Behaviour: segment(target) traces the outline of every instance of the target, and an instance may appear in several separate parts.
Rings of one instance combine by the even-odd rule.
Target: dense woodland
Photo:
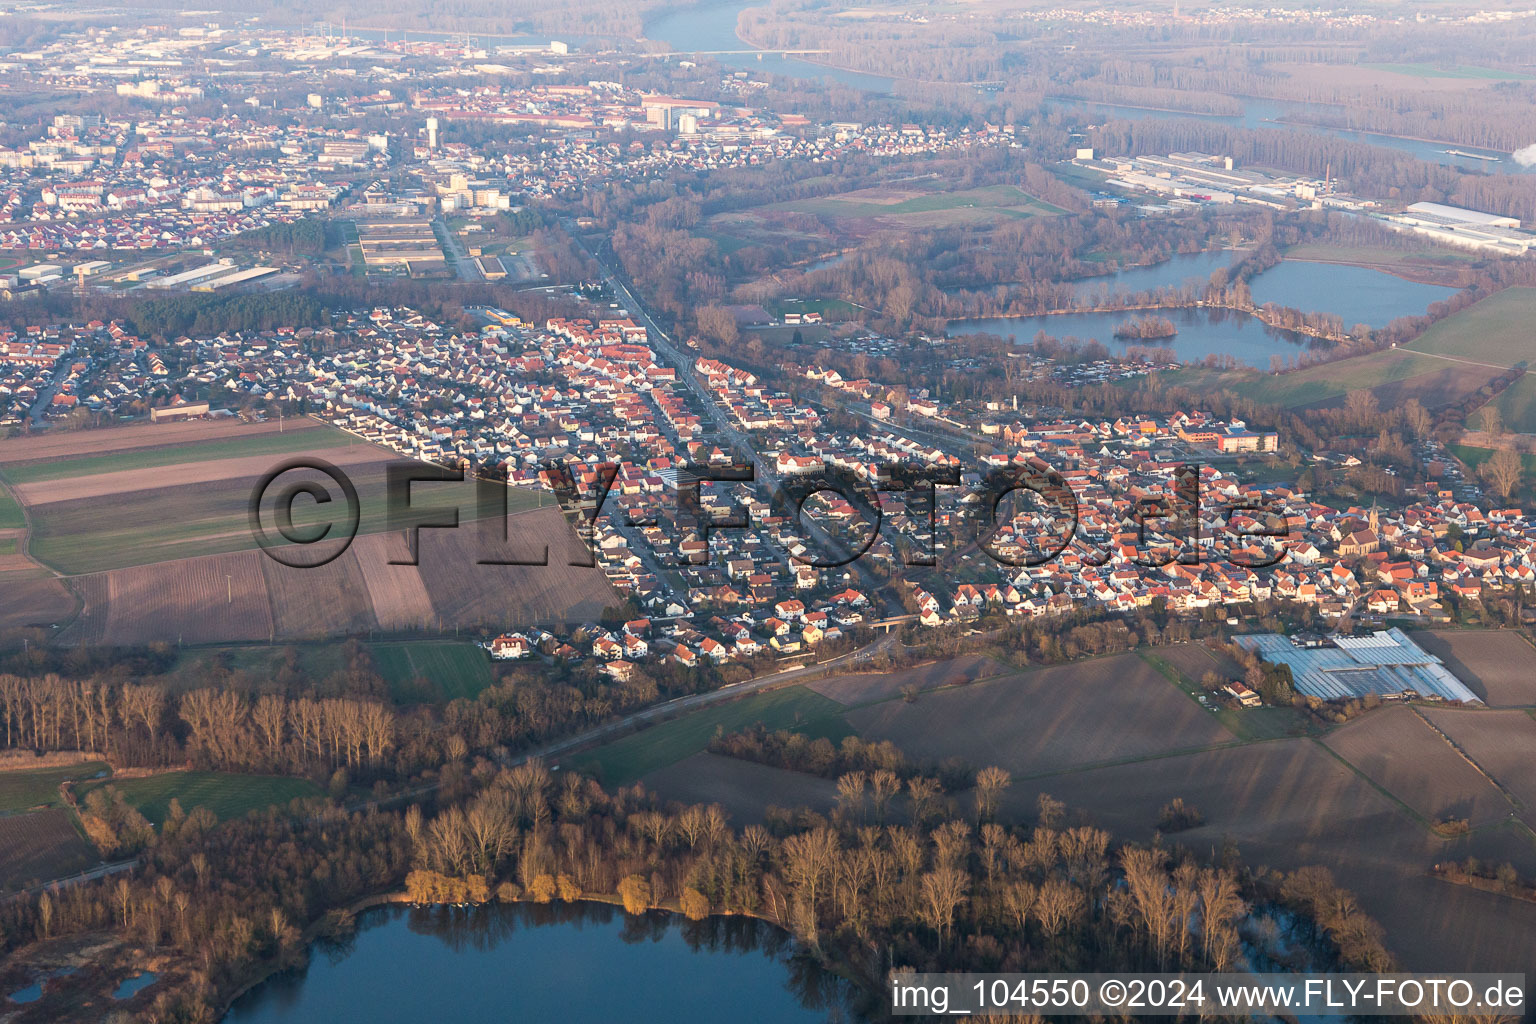
[[[133,874],[0,906],[4,946],[101,930],[137,946],[174,955],[154,1011],[163,1022],[210,1021],[234,991],[270,970],[303,960],[307,937],[349,928],[346,908],[366,896],[404,886],[414,899],[436,902],[617,900],[631,914],[667,907],[694,919],[721,913],[755,915],[793,932],[809,955],[851,981],[866,1009],[881,1017],[877,994],[890,970],[1224,969],[1245,955],[1260,963],[1384,970],[1392,965],[1376,927],[1321,869],[1257,875],[1229,848],[1212,864],[1165,845],[1120,844],[1099,828],[1075,823],[1060,803],[1043,797],[1032,813],[1005,812],[1008,773],[984,769],[968,792],[948,794],[933,780],[911,779],[901,793],[870,789],[860,772],[840,779],[841,802],[829,817],[803,810],[774,816],[768,824],[734,828],[718,807],[665,805],[638,787],[611,792],[576,774],[555,777],[536,761],[505,768],[481,761],[467,768],[464,794],[397,811],[328,809],[296,817],[276,810],[214,828],[192,816],[168,822]],[[1305,946],[1281,938],[1273,916],[1282,909],[1304,923]]]

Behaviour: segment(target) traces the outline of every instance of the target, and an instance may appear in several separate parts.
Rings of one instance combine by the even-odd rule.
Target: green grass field
[[[58,791],[59,784],[68,779],[86,779],[108,769],[104,762],[87,762],[80,764],[21,771],[0,772],[0,814],[14,813],[42,806],[53,807],[61,804]]]
[[[807,299],[788,298],[769,301],[766,305],[768,312],[778,318],[787,313],[801,313],[816,312],[825,317],[834,315],[839,317],[860,312],[857,308],[845,300],[832,298],[821,298]]]
[[[0,555],[13,555],[17,553],[18,549],[18,540],[14,537],[8,537],[4,538],[0,538]]]
[[[1285,250],[1285,259],[1357,263],[1363,265],[1402,265],[1410,267],[1416,264],[1427,267],[1450,266],[1475,262],[1478,258],[1470,253],[1429,246],[1418,249],[1394,249],[1381,247],[1344,245],[1327,243],[1304,243]]]
[[[729,255],[753,244],[751,241],[725,232],[704,230],[699,232],[700,236],[706,238],[715,243],[722,254]]]
[[[965,220],[964,211],[988,211],[995,215],[1020,218],[1064,213],[1061,209],[1034,197],[1012,185],[994,185],[956,192],[937,192],[892,203],[867,202],[833,196],[778,203],[774,208],[837,218],[912,217],[918,215],[949,214],[951,219]],[[934,221],[932,217],[923,217],[924,221]]]
[[[825,737],[836,743],[854,732],[843,717],[844,706],[801,686],[791,686],[706,708],[651,727],[573,757],[568,766],[580,770],[593,770],[607,786],[628,785],[652,772],[705,750],[718,730],[729,733],[760,722],[771,730],[792,729],[813,737]]]
[[[1470,468],[1476,470],[1491,458],[1494,450],[1490,449],[1461,444],[1449,444],[1448,449]],[[1536,474],[1536,454],[1523,454],[1522,459],[1525,474],[1528,478]]]
[[[423,699],[448,700],[461,697],[473,698],[493,682],[492,668],[488,653],[469,642],[451,640],[418,642],[374,643],[369,645],[378,672],[388,684],[395,699],[404,702]],[[427,679],[431,685],[431,694],[421,693],[415,685],[416,679]]]
[[[346,668],[340,643],[331,642],[284,645],[223,645],[207,647],[187,647],[180,649],[175,664],[157,680],[175,691],[205,685],[210,672],[221,669],[246,673],[268,681],[281,671],[289,650],[296,655],[296,668],[310,680],[321,681]]]
[[[1503,290],[1436,324],[1406,347],[1410,350],[1441,354],[1508,367],[1536,357],[1536,287],[1516,287]]]
[[[1406,75],[1428,78],[1503,80],[1523,80],[1531,77],[1519,73],[1492,68],[1468,65],[1456,65],[1447,67],[1428,63],[1368,63],[1361,66]]]
[[[302,429],[221,440],[136,449],[120,453],[51,460],[8,467],[4,471],[5,479],[14,484],[26,484],[95,475],[102,473],[190,464],[250,456],[345,447],[358,441],[350,435],[329,425],[310,426],[306,423]]]
[[[1222,373],[1196,368],[1176,371],[1165,376],[1169,383],[1194,388],[1228,387],[1242,396],[1262,403],[1292,407],[1309,405],[1342,396],[1353,390],[1370,388],[1441,370],[1448,364],[1432,357],[1398,349],[1319,364],[1283,375],[1261,374],[1252,371],[1236,374]]]
[[[1506,430],[1523,433],[1536,433],[1536,374],[1528,372],[1499,396],[1495,403]],[[1477,420],[1475,416],[1470,421],[1475,424]]]
[[[86,573],[197,556],[245,550],[256,546],[250,530],[248,506],[254,480],[237,479],[113,495],[111,520],[104,521],[101,501],[91,499],[54,503],[34,507],[29,553],[37,560],[63,573]],[[346,472],[359,491],[360,535],[388,529],[387,488],[384,462],[349,466]],[[449,493],[420,490],[421,504],[459,500],[462,522],[477,519],[473,484],[465,483]],[[335,520],[330,508],[305,500],[294,504],[294,523],[300,527]],[[537,506],[538,495],[525,488],[512,488],[508,494],[508,511],[516,512]]]
[[[0,529],[17,529],[25,527],[26,523],[21,506],[16,501],[8,490],[0,487]]]
[[[196,807],[206,807],[222,821],[274,805],[285,805],[294,799],[320,796],[322,791],[307,780],[277,776],[267,776],[198,771],[185,771],[140,778],[115,780],[94,785],[110,784],[123,793],[125,800],[157,826],[166,820],[171,799],[178,800],[183,810],[189,812]]]

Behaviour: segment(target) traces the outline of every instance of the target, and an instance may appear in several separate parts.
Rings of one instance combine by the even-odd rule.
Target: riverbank
[[[1492,150],[1469,143],[1445,139],[1402,135],[1391,133],[1289,118],[1276,118],[1272,123],[1295,127],[1347,132],[1368,136],[1434,145],[1442,145],[1456,147],[1470,147],[1487,154],[1501,154],[1497,162],[1502,164],[1508,155],[1499,150]],[[1464,152],[1459,155],[1481,160],[1481,153]]]

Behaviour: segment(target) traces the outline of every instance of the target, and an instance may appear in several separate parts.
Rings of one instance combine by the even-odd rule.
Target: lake
[[[1195,253],[1177,254],[1159,263],[1143,266],[1131,266],[1110,274],[1075,280],[1071,284],[1076,298],[1090,301],[1117,294],[1134,294],[1166,287],[1178,287],[1192,280],[1204,287],[1213,271],[1229,267],[1241,257],[1242,253],[1225,250],[1216,250]]]
[[[1423,314],[1431,304],[1456,295],[1457,288],[1415,282],[1381,271],[1365,267],[1289,260],[1280,263],[1250,280],[1250,289],[1255,301],[1261,304],[1270,302],[1306,311],[1331,313],[1341,317],[1347,329],[1361,322],[1378,329],[1399,316]]]
[[[1113,336],[1116,326],[1145,313],[1137,312],[1081,313],[950,321],[946,333],[950,336],[973,333],[985,333],[1009,337],[1022,344],[1032,342],[1040,330],[1055,338],[1097,339],[1113,353],[1118,345],[1170,348],[1181,362],[1197,362],[1212,354],[1224,354],[1254,368],[1269,369],[1271,355],[1290,359],[1300,356],[1314,340],[1296,334],[1271,328],[1249,314],[1223,310],[1154,310],[1151,314],[1168,318],[1176,325],[1179,334],[1169,339],[1123,342]]]
[[[736,2],[671,12],[646,23],[643,29],[646,38],[665,42],[681,54],[702,53],[713,51],[741,51],[754,49],[736,36],[738,14],[747,8],[767,6],[767,0],[755,0],[747,3]],[[870,92],[887,93],[893,89],[893,78],[825,67],[804,59],[786,56],[776,51],[759,51],[755,53],[712,53],[709,57],[728,67],[763,74],[776,74],[805,79],[829,80]]]
[[[1255,301],[1338,315],[1347,329],[1361,323],[1380,328],[1399,316],[1423,314],[1431,304],[1455,294],[1456,288],[1418,283],[1372,268],[1284,260],[1249,281]],[[1183,362],[1198,362],[1210,354],[1228,354],[1246,365],[1268,370],[1271,355],[1290,358],[1315,341],[1294,333],[1273,329],[1247,314],[1216,310],[1152,311],[1173,321],[1180,331],[1174,339],[1128,343],[1171,348]],[[1195,280],[1203,284],[1212,271],[1230,266],[1240,254],[1224,251],[1177,255],[1161,263],[1071,282],[1076,296],[1085,303],[1114,294],[1134,294]],[[1031,342],[1040,329],[1055,337],[1095,338],[1114,350],[1114,328],[1140,312],[1113,312],[951,321],[949,335],[980,332],[1009,336],[1020,342]]]
[[[804,960],[790,958],[795,941],[784,932],[748,917],[712,918],[698,923],[659,912],[636,918],[606,903],[548,904],[494,904],[481,907],[379,908],[358,916],[356,933],[341,943],[318,943],[306,969],[277,976],[241,998],[225,1019],[228,1024],[297,1024],[324,1020],[333,1024],[420,1024],[427,1021],[482,1022],[559,1021],[563,1024],[604,1024],[624,1020],[670,1020],[748,1024],[809,1024],[834,1018],[849,1021],[843,984]]]

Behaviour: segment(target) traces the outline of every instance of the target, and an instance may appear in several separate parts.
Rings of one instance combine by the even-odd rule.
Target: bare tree
[[[953,926],[956,912],[960,905],[966,901],[970,877],[961,870],[947,866],[941,866],[923,875],[920,883],[922,917],[938,933],[940,945],[944,944]]]
[[[870,777],[872,800],[876,822],[883,823],[888,813],[890,802],[901,789],[901,778],[891,769],[880,769],[873,772]]]
[[[1494,452],[1481,470],[1483,476],[1499,493],[1503,498],[1508,499],[1520,482],[1523,470],[1522,458],[1513,449],[1501,448]]]
[[[920,827],[931,818],[936,808],[937,799],[941,791],[941,786],[937,780],[923,777],[912,777],[907,784],[912,806],[912,819],[914,824]]]
[[[838,793],[839,808],[852,819],[863,820],[865,790],[867,782],[866,772],[860,771],[851,771],[839,777],[836,784]]]
[[[998,766],[990,766],[978,772],[974,796],[978,820],[989,821],[995,817],[998,801],[1011,783],[1011,774]]]
[[[1070,921],[1077,916],[1085,902],[1082,892],[1064,880],[1052,877],[1040,886],[1035,904],[1035,913],[1043,931],[1048,938],[1054,939]]]

